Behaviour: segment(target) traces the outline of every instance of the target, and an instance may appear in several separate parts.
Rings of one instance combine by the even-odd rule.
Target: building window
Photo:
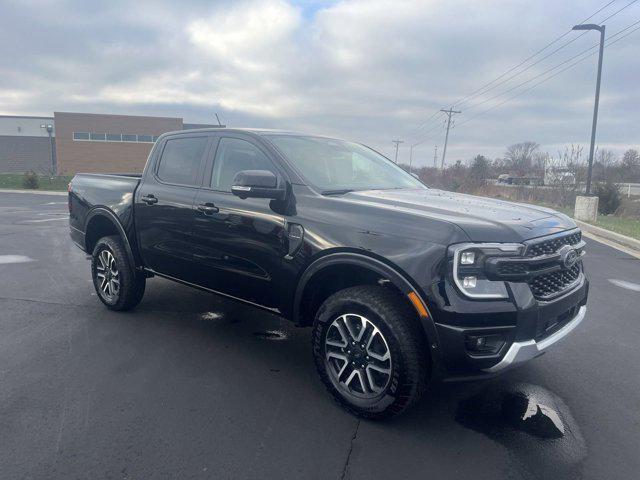
[[[101,133],[93,132],[73,132],[73,140],[80,141],[99,141],[122,142],[154,143],[158,138],[158,136],[151,135],[123,134]]]

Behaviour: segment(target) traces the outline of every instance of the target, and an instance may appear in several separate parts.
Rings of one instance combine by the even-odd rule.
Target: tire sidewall
[[[128,269],[127,259],[122,257],[121,250],[113,239],[109,237],[104,237],[97,242],[92,254],[91,267],[92,280],[98,297],[103,303],[109,307],[117,307],[123,303],[125,293],[129,287],[129,280],[127,275]],[[110,301],[101,294],[97,278],[97,271],[98,257],[103,250],[108,250],[114,257],[118,270],[120,282],[120,286],[118,294],[116,298]]]
[[[360,413],[367,413],[378,414],[384,412],[396,402],[400,393],[400,387],[403,383],[404,361],[398,338],[384,319],[384,315],[372,308],[356,300],[340,299],[320,308],[318,312],[314,340],[314,352],[322,379],[335,396],[341,399],[342,403]],[[392,366],[391,378],[387,387],[379,396],[369,399],[360,398],[349,394],[339,387],[334,377],[328,370],[328,366],[325,357],[325,339],[327,331],[332,322],[341,315],[349,313],[362,315],[375,325],[384,336],[391,354]]]

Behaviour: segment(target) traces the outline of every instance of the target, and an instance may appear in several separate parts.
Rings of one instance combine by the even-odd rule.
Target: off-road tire
[[[107,308],[117,311],[124,311],[132,309],[139,304],[143,297],[145,291],[146,281],[144,275],[140,272],[136,272],[135,267],[129,260],[123,242],[118,235],[104,237],[98,240],[92,253],[91,269],[93,282],[96,293],[98,297]],[[98,277],[99,269],[102,265],[100,262],[99,257],[105,250],[111,254],[115,260],[119,282],[119,289],[118,294],[111,297],[101,290],[100,281]]]
[[[397,292],[385,287],[368,285],[348,288],[333,294],[321,305],[316,314],[312,339],[314,358],[318,372],[327,389],[341,406],[356,416],[373,419],[388,418],[399,414],[415,404],[422,396],[426,388],[430,373],[430,359],[426,341],[416,314]],[[344,390],[344,387],[329,370],[331,367],[326,358],[327,347],[325,343],[328,329],[335,320],[345,314],[354,314],[364,317],[379,330],[384,337],[391,359],[391,373],[386,388],[374,398],[359,398]]]

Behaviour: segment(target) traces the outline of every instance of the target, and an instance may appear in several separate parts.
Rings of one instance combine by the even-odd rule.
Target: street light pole
[[[54,158],[53,141],[52,136],[53,128],[53,124],[42,124],[40,127],[47,130],[49,141],[50,164],[51,175],[56,175],[56,167]]]
[[[591,135],[590,151],[589,155],[586,188],[585,195],[589,197],[591,190],[592,174],[595,146],[595,141],[599,103],[603,57],[603,53],[605,36],[605,25],[587,24],[573,26],[573,30],[596,30],[600,32],[599,56],[594,108]]]

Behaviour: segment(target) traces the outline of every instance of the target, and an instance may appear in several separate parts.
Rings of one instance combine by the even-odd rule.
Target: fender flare
[[[138,266],[129,239],[123,226],[117,215],[107,208],[103,207],[95,207],[86,215],[85,226],[85,243],[88,230],[88,226],[91,220],[96,217],[99,216],[105,217],[114,224],[123,242],[128,259],[134,268]],[[93,252],[86,252],[90,254]]]
[[[418,315],[422,327],[432,349],[438,348],[439,344],[435,323],[421,289],[413,285],[409,279],[395,268],[376,258],[363,254],[351,252],[340,252],[327,254],[312,262],[303,273],[299,281],[294,295],[293,316],[294,323],[299,323],[302,298],[305,288],[313,276],[325,268],[338,264],[343,265],[348,264],[363,267],[371,270],[386,278],[406,296],[412,292],[416,294],[428,312],[426,317]]]

